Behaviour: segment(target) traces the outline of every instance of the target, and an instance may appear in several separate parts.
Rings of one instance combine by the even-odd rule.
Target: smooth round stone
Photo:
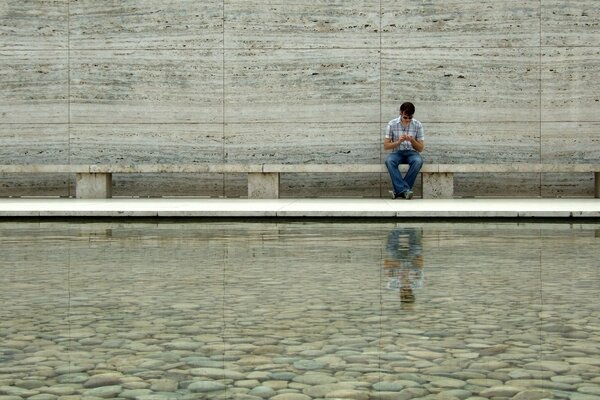
[[[276,393],[274,389],[268,386],[257,386],[252,389],[249,393],[250,395],[259,397],[264,399],[268,399],[276,395]]]
[[[34,395],[39,394],[39,392],[17,387],[11,386],[3,386],[1,387],[0,388],[0,395],[18,396],[23,397],[29,397]]]
[[[254,372],[250,372],[247,376],[247,379],[258,379],[256,380],[262,381],[270,379],[272,375],[267,371],[252,371]]]
[[[568,363],[579,364],[587,364],[596,366],[600,366],[600,358],[590,357],[576,357],[567,359]]]
[[[39,390],[45,393],[52,394],[58,396],[66,396],[74,394],[76,391],[76,387],[80,387],[77,384],[76,386],[70,385],[54,385],[56,386],[47,387]]]
[[[223,366],[223,362],[219,361],[212,360],[208,358],[204,357],[187,357],[180,360],[193,367],[219,368]]]
[[[598,396],[585,394],[579,393],[576,392],[569,395],[569,399],[572,400],[598,400]]]
[[[322,350],[308,349],[309,350],[305,350],[299,353],[300,356],[305,357],[310,357],[308,358],[315,357],[320,357],[325,355],[327,354],[323,351]]]
[[[345,383],[336,383],[332,384],[316,385],[307,388],[303,390],[303,393],[314,398],[320,398],[324,397],[329,393],[338,390],[351,390],[355,388],[353,384]]]
[[[553,393],[549,391],[541,389],[530,389],[532,390],[527,390],[520,392],[513,397],[512,396],[512,400],[539,400],[548,398],[548,399],[553,397]]]
[[[303,394],[295,393],[283,393],[272,397],[271,400],[311,400],[311,397]]]
[[[500,386],[504,383],[500,380],[490,379],[471,379],[467,380],[467,383],[478,386],[491,387],[496,386]]]
[[[407,353],[399,352],[392,352],[388,353],[381,356],[381,359],[388,361],[403,361],[407,359],[406,354]]]
[[[578,388],[577,391],[581,393],[593,395],[600,396],[600,386],[582,386]]]
[[[112,386],[104,386],[91,389],[84,391],[83,394],[85,396],[97,397],[102,398],[107,398],[118,397],[122,390],[122,387],[118,385]]]
[[[404,385],[400,383],[396,382],[392,382],[382,381],[384,382],[379,382],[372,385],[375,390],[385,392],[395,392],[404,389]]]
[[[313,360],[299,360],[295,362],[294,361],[293,366],[296,368],[302,370],[314,370],[323,368],[327,365],[324,363]]]
[[[472,392],[468,390],[458,389],[450,389],[452,390],[443,391],[439,394],[441,395],[445,395],[462,400],[469,398],[472,394]]]
[[[121,348],[127,344],[129,343],[129,341],[125,339],[111,339],[104,341],[101,346],[101,347],[108,348]]]
[[[213,379],[227,379],[240,380],[247,379],[245,375],[241,373],[236,371],[216,368],[196,368],[189,371],[192,375],[196,376],[200,376],[207,377]]]
[[[17,382],[17,386],[20,387],[27,389],[35,389],[43,387],[47,386],[46,385],[46,383],[42,381],[38,380],[24,380],[26,381],[21,381]]]
[[[424,350],[420,350],[422,351],[408,351],[408,354],[419,359],[432,360],[442,358],[446,355],[443,353],[435,352]]]
[[[271,378],[277,380],[283,380],[292,381],[297,376],[295,373],[289,372],[274,372],[272,373],[271,374]]]
[[[121,376],[114,374],[101,374],[97,375],[94,375],[83,384],[83,388],[93,388],[105,386],[113,386],[121,384]]]
[[[274,389],[275,390],[280,390],[288,388],[289,381],[277,380],[269,380],[262,383],[263,386],[268,386]]]
[[[252,351],[252,354],[257,355],[282,354],[285,350],[286,349],[282,346],[272,345],[263,345]]]
[[[582,382],[582,378],[580,376],[574,375],[557,375],[559,376],[554,376],[550,378],[553,382],[563,383],[568,384],[574,384]]]
[[[124,382],[121,386],[125,389],[130,390],[147,389],[150,385],[150,384],[142,380],[138,381]]]
[[[327,374],[315,373],[307,373],[305,374],[296,376],[292,381],[296,382],[309,385],[319,385],[337,383],[338,379]]]
[[[235,386],[238,387],[251,389],[259,385],[261,383],[257,380],[241,380],[235,382]]]
[[[72,374],[64,374],[57,377],[56,379],[58,383],[81,383],[85,382],[90,378],[89,375],[82,373],[76,373]]]
[[[55,400],[59,397],[58,396],[46,393],[42,393],[44,394],[40,394],[29,397],[28,399],[37,400]]]
[[[446,388],[460,388],[464,387],[467,383],[467,382],[461,380],[450,378],[432,378],[431,383],[431,384],[437,387]]]
[[[200,347],[202,344],[197,342],[183,341],[175,341],[173,342],[167,343],[164,345],[167,349],[172,350],[186,350],[193,351]]]
[[[78,330],[72,330],[65,334],[65,337],[67,337],[71,339],[79,339],[88,338],[96,335],[95,331],[91,329],[80,329]]]
[[[574,390],[572,386],[567,384],[555,382],[554,381],[539,379],[522,379],[518,380],[510,380],[505,383],[509,386],[524,388],[535,387],[548,389],[568,391]]]
[[[210,381],[197,381],[188,386],[189,390],[194,393],[204,393],[224,390],[228,387],[220,382]]]
[[[246,356],[241,358],[237,363],[238,365],[245,366],[258,366],[270,363],[272,362],[272,359],[265,356],[253,355],[251,356]]]
[[[299,360],[297,357],[274,357],[272,360],[273,363],[278,364],[291,364]]]
[[[473,362],[470,366],[471,369],[477,369],[489,371],[493,371],[497,369],[506,368],[510,367],[510,364],[504,361],[493,361],[489,360],[491,361],[479,362]]]
[[[525,369],[542,370],[547,370],[551,371],[555,373],[561,373],[566,372],[570,370],[570,364],[566,362],[554,361],[539,361],[535,362],[529,363],[525,365]]]
[[[497,397],[511,397],[522,391],[522,388],[517,387],[513,386],[496,386],[491,388],[483,390],[480,394],[480,396],[488,398]]]
[[[360,400],[369,400],[369,393],[364,391],[354,390],[340,389],[342,390],[338,390],[330,392],[325,396],[328,398],[332,398]]]
[[[23,400],[23,398],[19,396],[9,395],[0,395],[0,400]]]
[[[532,377],[531,372],[523,370],[514,370],[516,371],[512,371],[508,374],[511,379],[525,379],[530,378]],[[501,382],[497,384],[499,385],[502,383]]]
[[[180,398],[174,393],[152,393],[154,394],[142,395],[136,398],[136,400],[177,400]]]
[[[121,392],[120,397],[134,400],[141,396],[148,395],[152,394],[153,392],[151,390],[147,389],[136,389],[134,390],[125,390]]]
[[[178,386],[178,382],[175,381],[170,379],[161,379],[154,381],[151,386],[150,389],[156,392],[174,392],[177,390]]]

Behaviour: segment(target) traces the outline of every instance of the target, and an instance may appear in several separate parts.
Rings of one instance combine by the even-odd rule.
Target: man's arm
[[[412,145],[412,146],[417,152],[421,152],[424,150],[425,146],[424,141],[422,140],[418,140],[413,137],[412,136],[410,140]]]
[[[394,142],[389,138],[385,138],[384,140],[383,147],[384,145],[384,150],[391,150],[398,146],[400,144],[401,140],[399,139],[398,141]]]

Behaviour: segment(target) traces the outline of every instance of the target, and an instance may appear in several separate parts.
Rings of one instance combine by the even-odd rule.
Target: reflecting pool
[[[518,223],[240,222],[148,222],[133,220],[129,222],[0,222],[0,400],[67,400],[109,398],[141,400],[201,399],[294,400],[327,399],[498,399],[535,400],[547,398],[582,400],[600,399],[600,224]]]

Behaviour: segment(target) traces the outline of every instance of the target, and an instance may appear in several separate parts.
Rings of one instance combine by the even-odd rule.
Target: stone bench
[[[245,173],[248,177],[248,198],[262,199],[279,198],[280,174],[285,173],[335,173],[339,174],[354,173],[387,173],[385,165],[381,164],[238,164],[222,163],[218,164],[138,164],[134,165],[114,164],[92,165],[55,165],[37,164],[15,165],[0,165],[0,174],[57,173],[76,174],[76,198],[112,198],[112,174],[134,173],[138,174],[151,173],[187,173],[191,174],[206,173]],[[421,170],[423,198],[452,198],[454,194],[454,173],[594,173],[594,197],[600,198],[600,164],[544,164],[520,163],[518,164],[425,164]],[[403,165],[401,169],[406,170],[407,166]]]

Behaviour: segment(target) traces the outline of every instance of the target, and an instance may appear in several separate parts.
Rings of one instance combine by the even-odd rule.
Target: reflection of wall
[[[173,3],[155,0],[5,0],[0,3],[0,163],[173,162],[251,161],[328,162],[379,162],[384,156],[381,146],[382,131],[402,100],[413,100],[417,106],[417,118],[426,124],[427,162],[567,162],[581,160],[598,162],[600,92],[596,78],[600,69],[600,8],[595,0],[446,1],[420,2],[381,0],[350,1],[300,0],[288,5],[264,0],[181,0]],[[457,176],[457,195],[520,193],[524,195],[592,195],[592,176],[530,175],[511,180],[475,175]],[[243,196],[244,176],[209,176],[198,177],[115,177],[115,195],[193,194]],[[306,175],[282,177],[283,195],[361,195],[377,197],[388,192],[388,176],[376,174],[352,176]],[[72,195],[72,176],[0,177],[1,195],[40,194]]]

